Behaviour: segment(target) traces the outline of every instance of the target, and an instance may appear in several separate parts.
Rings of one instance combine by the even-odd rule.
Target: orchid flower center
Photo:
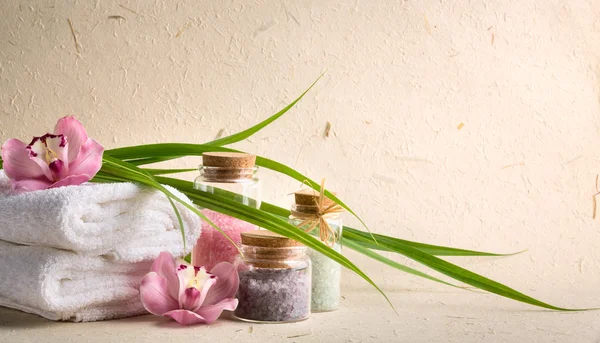
[[[188,284],[188,288],[195,288],[200,291],[201,291],[204,286],[204,285],[208,279],[215,277],[206,272],[206,270],[203,266],[202,268],[197,269],[197,270],[193,278],[191,278]]]
[[[47,164],[51,174],[47,176],[55,181],[56,181],[62,178],[68,167],[68,162],[63,160],[66,156],[67,148],[67,140],[65,136],[61,134],[57,135],[51,134],[47,134],[40,137],[35,137],[27,147],[31,158],[41,161],[37,163]]]

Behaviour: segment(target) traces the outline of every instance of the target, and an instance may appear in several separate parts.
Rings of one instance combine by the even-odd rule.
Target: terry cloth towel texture
[[[27,245],[47,246],[76,252],[87,255],[102,255],[114,261],[121,260],[132,262],[154,258],[162,251],[168,251],[177,256],[184,255],[181,232],[175,212],[167,197],[159,191],[132,183],[118,183],[102,184],[88,183],[78,186],[70,186],[18,194],[11,194],[9,181],[4,172],[0,170],[0,240]],[[200,233],[200,220],[198,216],[177,202],[177,207],[184,223],[186,245],[188,249],[194,244]],[[191,204],[186,196],[174,189],[168,188],[174,195]]]
[[[139,286],[142,277],[150,271],[151,261],[131,263],[111,262],[100,256],[83,256],[74,252],[45,247],[19,245],[0,241],[0,305],[39,315],[51,320],[91,321],[120,318],[146,313],[140,301]]]

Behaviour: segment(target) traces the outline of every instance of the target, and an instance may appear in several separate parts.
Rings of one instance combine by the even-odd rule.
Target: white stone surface
[[[504,252],[529,249],[526,253],[505,259],[452,260],[548,302],[571,307],[600,306],[600,219],[592,220],[592,197],[600,167],[600,2],[596,0],[385,1],[155,1],[1,1],[0,11],[0,142],[14,136],[26,141],[51,129],[59,117],[74,113],[87,127],[89,134],[109,148],[134,144],[177,141],[202,142],[213,138],[223,128],[226,134],[243,129],[280,109],[302,91],[326,68],[328,74],[289,114],[253,138],[235,147],[277,159],[317,179],[323,178],[377,232],[430,243]],[[403,291],[408,276],[354,255],[349,255],[392,295],[401,315],[395,318],[373,291],[350,275],[343,282],[365,286],[364,291],[350,293],[342,311],[313,318],[311,322],[289,326],[256,327],[249,335],[246,324],[225,322],[214,326],[183,331],[164,329],[149,318],[94,324],[52,324],[2,309],[2,336],[63,337],[68,341],[101,339],[104,332],[148,340],[210,334],[235,339],[258,337],[278,339],[312,330],[314,334],[297,340],[309,341],[328,333],[353,341],[384,339],[423,341],[566,341],[569,333],[589,342],[600,340],[597,312],[572,314],[540,313],[534,308],[483,295],[430,292],[429,283],[410,284],[411,294]],[[264,198],[289,207],[291,193],[301,184],[266,171],[261,176],[269,181]],[[188,159],[169,166],[194,167],[197,159]],[[71,19],[79,45],[78,52],[67,19]],[[330,137],[324,137],[326,121],[333,123]],[[454,319],[446,316],[472,317],[477,319]],[[353,226],[358,221],[344,218]]]

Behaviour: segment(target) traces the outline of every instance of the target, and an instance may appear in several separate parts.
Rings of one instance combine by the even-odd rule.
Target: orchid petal
[[[233,264],[226,262],[221,262],[211,269],[211,275],[218,277],[216,283],[209,291],[203,303],[203,306],[213,305],[226,298],[233,298],[237,292],[239,284],[239,277],[236,269]]]
[[[209,324],[216,320],[221,314],[223,310],[234,311],[237,307],[238,303],[238,299],[232,298],[223,299],[223,300],[213,305],[200,308],[195,312],[205,320],[207,324]]]
[[[34,137],[34,138],[27,148],[29,158],[38,165],[46,177],[51,181],[55,181],[49,168],[46,158],[47,150],[45,142],[45,136],[40,137]]]
[[[162,315],[165,313],[173,310],[179,308],[177,301],[168,294],[167,285],[167,280],[154,272],[150,272],[144,276],[141,282],[140,289],[141,299],[144,306],[147,311],[156,315]]]
[[[34,137],[28,147],[30,151],[30,157],[38,157],[44,161],[45,163],[45,155],[46,157],[47,147],[44,138],[44,136],[40,137]]]
[[[43,190],[49,188],[53,183],[44,176],[41,177],[36,179],[18,180],[20,181],[11,180],[11,185],[13,189],[16,193],[20,193],[39,190]]]
[[[71,163],[75,160],[80,153],[82,146],[88,141],[88,137],[85,129],[81,123],[73,116],[67,116],[60,119],[55,126],[54,133],[64,135],[67,139],[69,143],[68,156],[68,162]],[[89,175],[96,175],[94,173]]]
[[[175,310],[165,313],[163,315],[171,318],[175,320],[180,324],[184,325],[199,324],[207,323],[207,321],[201,316],[193,312],[187,310],[179,309],[180,310]]]
[[[10,179],[18,181],[22,180],[38,178],[45,175],[40,166],[30,159],[29,155],[29,151],[26,144],[19,140],[14,138],[8,140],[2,145],[1,154],[3,161],[3,168],[6,174]]]
[[[66,186],[72,186],[70,185],[76,186],[86,182],[90,180],[91,178],[90,176],[85,174],[80,174],[82,175],[72,175],[62,179],[50,185],[48,188],[56,188]]]
[[[167,280],[168,292],[170,296],[174,299],[179,299],[179,279],[176,272],[174,260],[172,254],[168,252],[161,252],[157,258],[153,263],[151,267],[151,271],[155,272],[159,275]]]
[[[69,174],[71,175],[86,174],[93,178],[100,169],[102,164],[102,156],[105,149],[98,142],[90,138],[81,146],[79,153],[75,159],[69,163]],[[70,152],[71,147],[69,149],[69,156]],[[69,137],[66,138],[70,141]]]

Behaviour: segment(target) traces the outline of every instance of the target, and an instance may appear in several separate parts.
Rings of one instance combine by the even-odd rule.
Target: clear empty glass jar
[[[295,203],[292,207],[291,215],[288,219],[290,223],[306,231],[310,229],[310,233],[321,239],[325,245],[326,244],[336,251],[341,253],[342,248],[340,242],[343,227],[340,215],[342,209],[329,199],[323,199],[323,203],[319,206],[319,198],[320,194],[312,190],[295,192]],[[310,248],[308,252],[312,262],[312,292],[311,308],[312,312],[321,312],[337,310],[340,304],[341,292],[341,276],[342,270],[341,265],[328,257]],[[320,218],[327,223],[326,228]]]
[[[310,316],[311,282],[311,261],[307,254],[307,248],[296,241],[275,234],[266,230],[242,232],[242,250],[243,256],[238,256],[235,263],[240,280],[237,294],[238,306],[233,315],[240,320],[262,323],[277,323],[294,322],[304,320]]]
[[[199,167],[200,175],[194,182],[195,189],[202,192],[224,195],[223,190],[236,193],[232,200],[259,209],[261,197],[261,185],[259,180],[256,176],[255,156],[242,153],[218,152],[208,152],[203,154],[203,164]],[[201,234],[192,252],[192,264],[196,266],[204,266],[207,270],[211,270],[213,266],[222,261],[233,263],[239,252],[224,235],[203,220]],[[206,216],[239,246],[241,241],[240,233],[256,229],[256,225],[207,209],[200,210]]]

